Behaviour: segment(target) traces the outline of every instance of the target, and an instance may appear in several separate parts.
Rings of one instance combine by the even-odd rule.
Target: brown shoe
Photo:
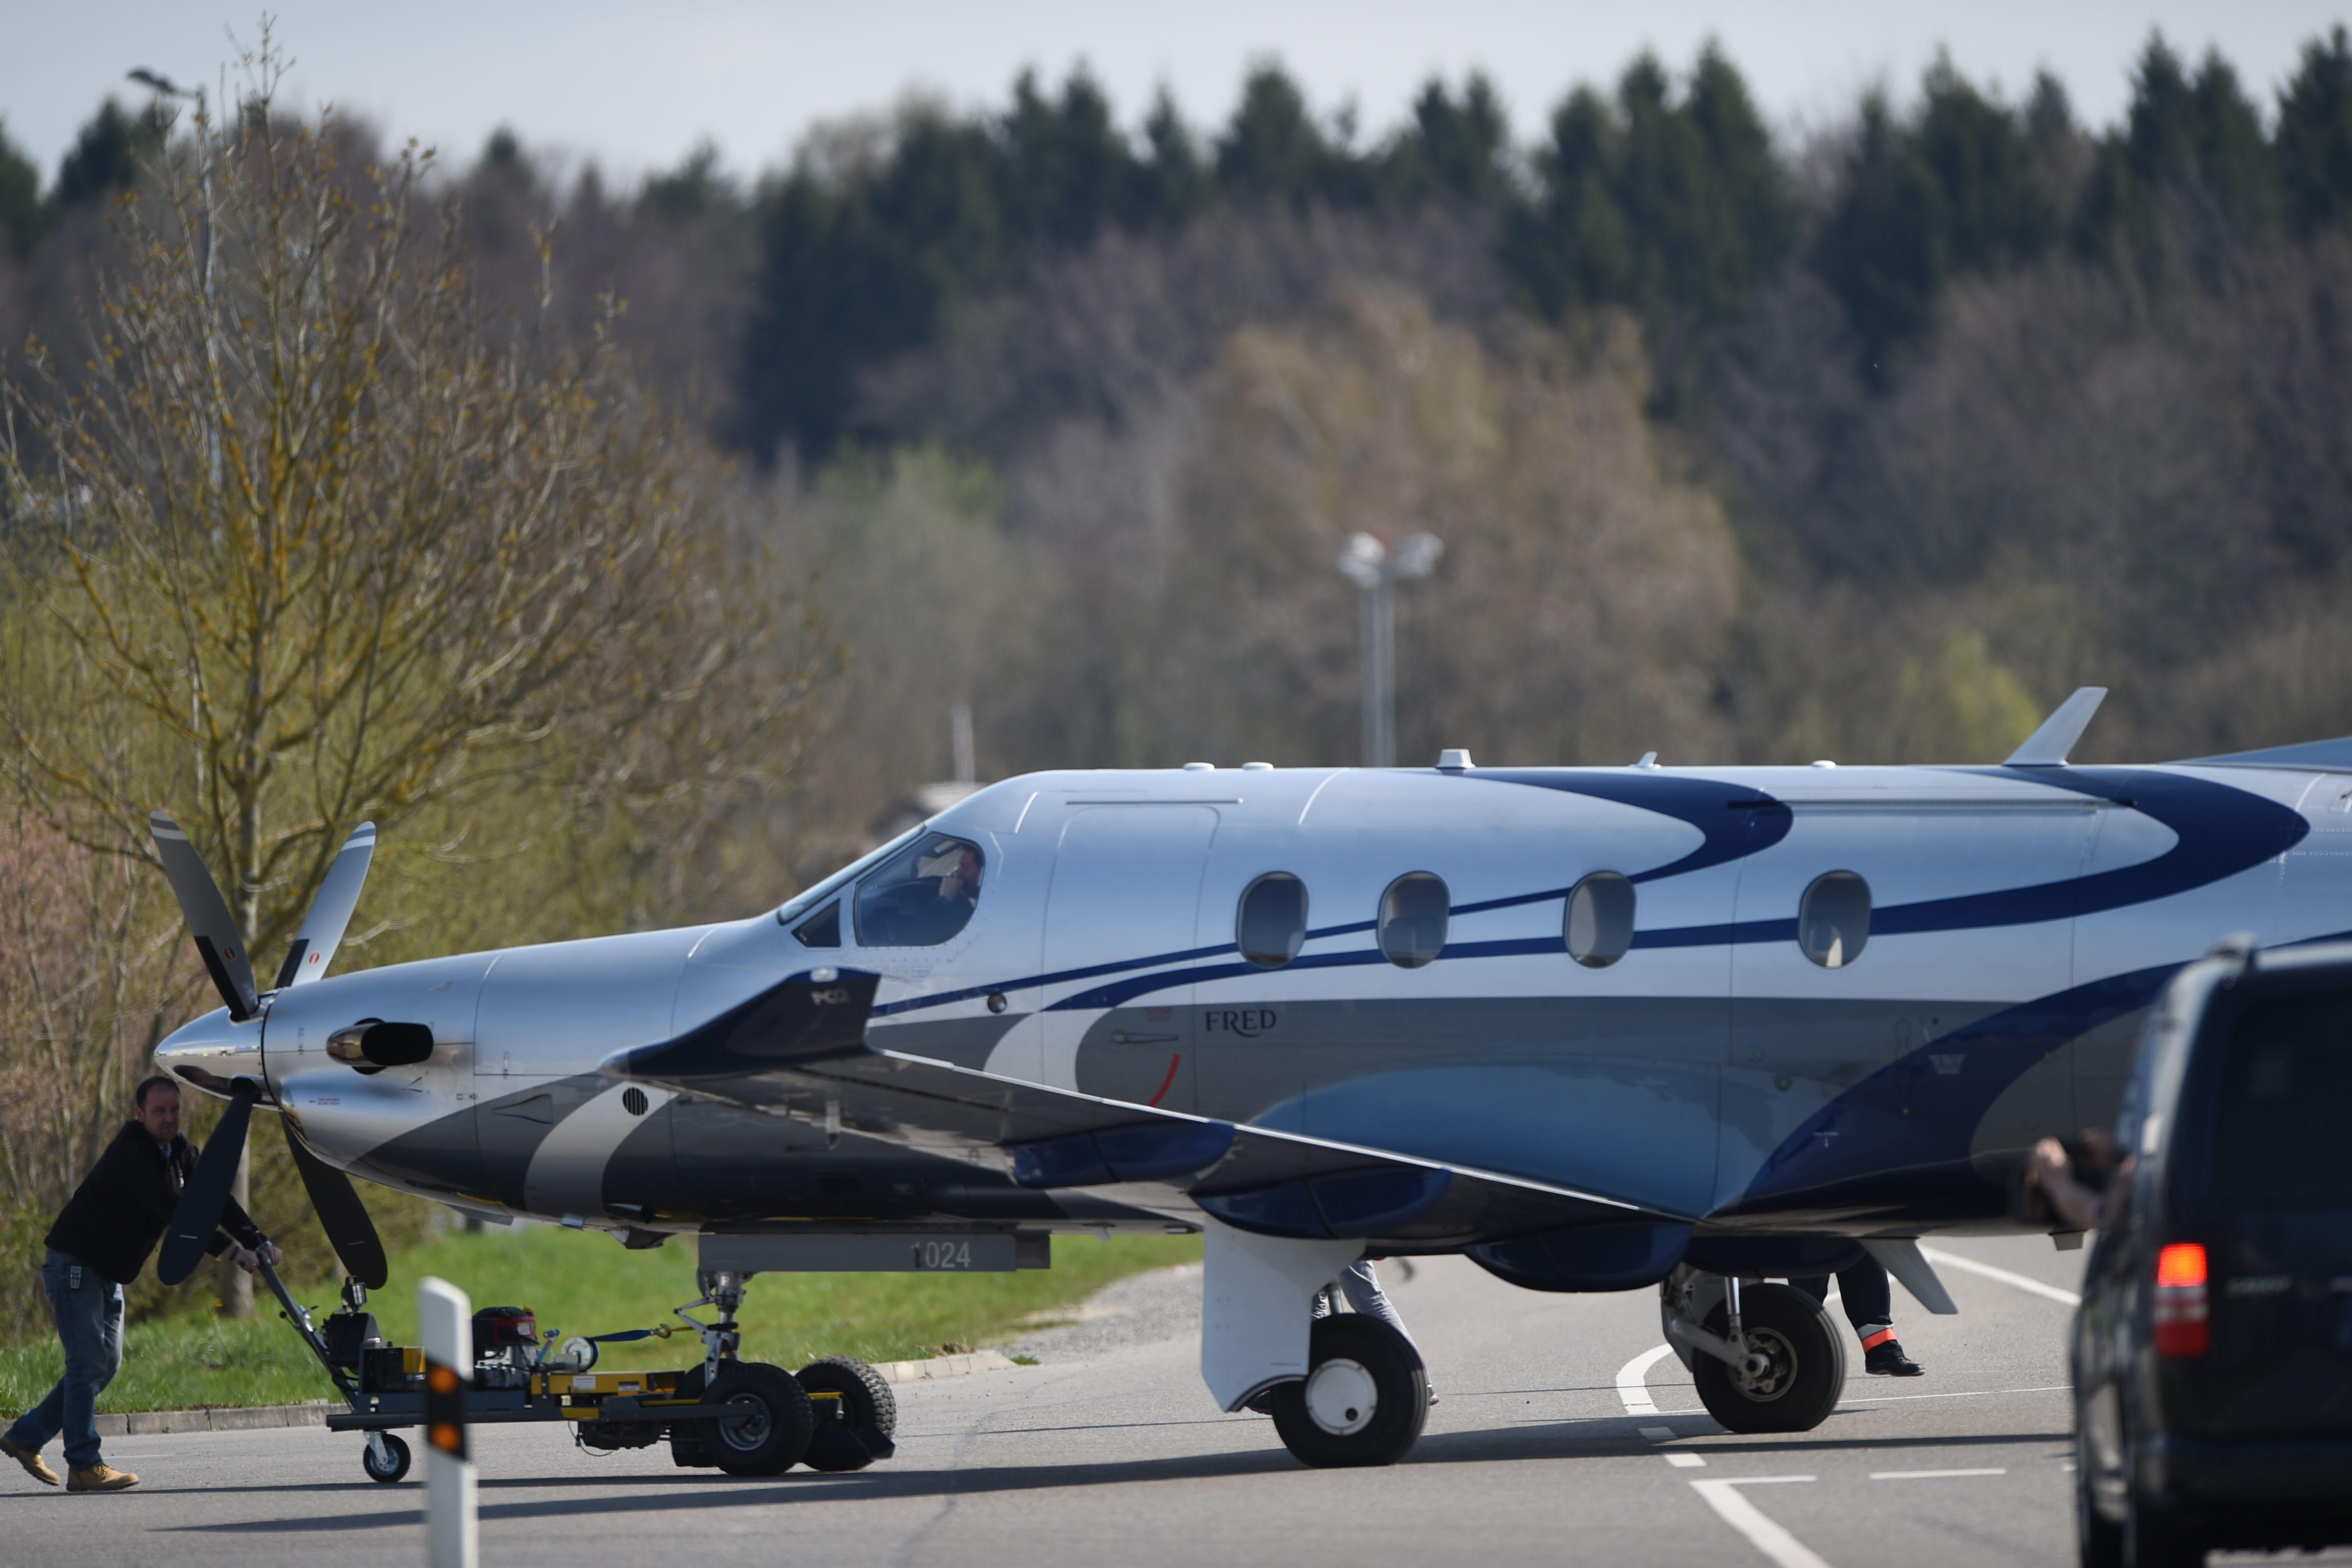
[[[61,1480],[38,1452],[26,1449],[0,1436],[0,1453],[16,1460],[28,1475],[46,1485],[58,1486]]]
[[[119,1471],[102,1462],[93,1467],[69,1469],[67,1484],[68,1492],[119,1491],[135,1486],[140,1479],[136,1474]]]

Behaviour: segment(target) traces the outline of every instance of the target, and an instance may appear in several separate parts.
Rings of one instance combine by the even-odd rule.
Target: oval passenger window
[[[1799,941],[1808,959],[1826,968],[1849,966],[1858,959],[1868,941],[1872,904],[1870,890],[1863,877],[1849,871],[1832,871],[1815,879],[1801,897],[1799,919]]]
[[[1237,910],[1236,942],[1246,961],[1261,968],[1276,969],[1286,965],[1299,953],[1306,936],[1307,900],[1303,883],[1290,873],[1274,872],[1256,878],[1243,893]]]
[[[1423,967],[1437,958],[1446,941],[1450,898],[1445,883],[1434,874],[1416,872],[1404,875],[1390,885],[1380,900],[1377,926],[1380,948],[1389,962],[1407,969]]]
[[[1636,898],[1633,885],[1621,874],[1606,870],[1587,876],[1571,889],[1565,906],[1563,938],[1567,950],[1579,964],[1594,968],[1607,967],[1624,956],[1630,949],[1633,933]]]

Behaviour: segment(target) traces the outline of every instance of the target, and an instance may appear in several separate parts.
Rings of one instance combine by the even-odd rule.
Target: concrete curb
[[[341,1407],[337,1401],[314,1401],[293,1405],[256,1407],[211,1407],[193,1409],[104,1414],[96,1416],[96,1427],[100,1436],[123,1436],[210,1431],[233,1431],[323,1426],[330,1411]],[[893,1384],[932,1380],[1014,1367],[1017,1363],[993,1350],[921,1360],[876,1363],[876,1370]]]
[[[338,1402],[314,1401],[293,1405],[258,1407],[210,1407],[194,1409],[102,1414],[94,1419],[100,1436],[139,1436],[207,1431],[232,1431],[324,1425],[329,1410],[341,1407]]]
[[[895,1384],[931,1380],[1014,1367],[1018,1364],[998,1351],[989,1350],[972,1352],[942,1356],[925,1360],[875,1363],[876,1369],[888,1381]]]

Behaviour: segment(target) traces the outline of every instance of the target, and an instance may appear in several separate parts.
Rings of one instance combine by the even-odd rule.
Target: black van
[[[2099,1235],[2073,1337],[2078,1531],[2085,1568],[2200,1563],[2209,1547],[2313,1545],[2352,1541],[2352,943],[2260,952],[2241,937],[2177,974],[2153,1013],[2117,1127],[2120,1217]]]

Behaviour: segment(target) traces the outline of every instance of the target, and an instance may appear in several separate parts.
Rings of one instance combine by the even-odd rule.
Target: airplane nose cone
[[[241,1076],[262,1079],[262,1031],[259,1018],[233,1023],[225,1006],[201,1016],[171,1034],[157,1047],[152,1057],[158,1071],[196,1088],[225,1096],[233,1079]]]

